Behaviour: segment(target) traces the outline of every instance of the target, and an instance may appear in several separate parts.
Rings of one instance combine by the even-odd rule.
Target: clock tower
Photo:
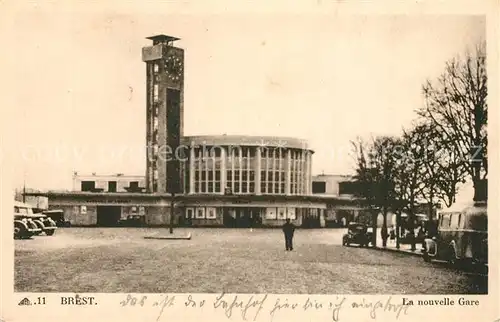
[[[146,91],[147,95],[146,102],[146,142],[147,146],[146,185],[147,191],[153,193],[181,193],[180,162],[176,156],[176,151],[183,152],[179,147],[181,138],[183,134],[183,105],[184,83],[184,50],[173,46],[173,42],[180,39],[162,34],[146,38],[153,41],[153,45],[142,48],[142,59],[146,64]]]

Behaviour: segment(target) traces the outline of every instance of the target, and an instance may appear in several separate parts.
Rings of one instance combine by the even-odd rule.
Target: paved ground
[[[52,237],[38,236],[30,240],[15,240],[15,291],[50,292],[123,292],[152,293],[160,292],[219,293],[248,293],[381,294],[456,294],[460,293],[479,294],[487,292],[487,276],[459,271],[438,263],[425,263],[421,258],[404,254],[354,247],[341,247],[342,229],[299,230],[296,234],[293,252],[285,252],[282,233],[278,230],[266,229],[251,231],[247,229],[182,229],[182,232],[192,232],[192,240],[151,240],[143,238],[160,232],[168,234],[168,229],[110,228],[61,228]]]

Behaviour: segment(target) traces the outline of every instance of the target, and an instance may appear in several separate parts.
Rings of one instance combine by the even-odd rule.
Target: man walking
[[[292,251],[293,249],[293,237],[296,226],[292,223],[291,224],[290,219],[286,219],[286,223],[283,225],[283,229],[285,239],[285,243],[286,251]]]

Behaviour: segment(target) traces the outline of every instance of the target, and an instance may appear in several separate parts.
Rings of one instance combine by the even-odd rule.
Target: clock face
[[[183,66],[182,61],[179,57],[174,56],[170,56],[166,58],[165,63],[165,70],[168,76],[168,78],[174,81],[178,81],[181,79],[183,70]]]

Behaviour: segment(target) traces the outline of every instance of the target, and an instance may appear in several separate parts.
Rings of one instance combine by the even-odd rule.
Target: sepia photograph
[[[17,142],[2,153],[15,167],[8,169],[13,182],[12,208],[13,233],[14,293],[75,293],[342,294],[485,295],[491,292],[488,287],[488,92],[486,15],[389,14],[385,15],[354,14],[334,16],[325,14],[145,14],[75,13],[70,10],[53,15],[49,10],[16,15],[16,38],[24,50],[15,51],[17,78],[11,80],[16,108],[11,114]]]

